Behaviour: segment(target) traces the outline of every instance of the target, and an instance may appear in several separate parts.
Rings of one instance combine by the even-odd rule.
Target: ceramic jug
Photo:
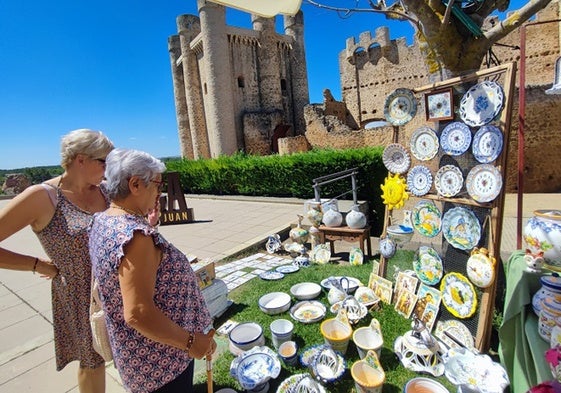
[[[323,217],[323,213],[321,209],[321,203],[319,202],[310,202],[308,205],[309,209],[306,214],[307,217],[310,222],[313,226],[317,227],[321,224]]]
[[[538,253],[542,250],[545,264],[551,269],[561,271],[561,211],[557,210],[536,210],[533,217],[529,219],[524,229],[524,239],[529,249],[534,253]]]
[[[543,307],[543,303],[546,298],[553,298],[561,295],[561,277],[556,274],[549,276],[544,276],[540,277],[540,281],[542,286],[534,295],[532,299],[532,307],[535,314],[539,316],[541,311]]]
[[[346,223],[348,227],[355,229],[360,229],[364,228],[367,224],[367,219],[364,213],[360,212],[357,205],[353,205],[351,209],[347,214],[345,218]]]
[[[324,213],[323,218],[323,223],[328,227],[337,227],[341,226],[343,218],[341,213],[331,208]]]
[[[303,217],[302,215],[298,214],[298,223],[296,227],[291,229],[289,233],[289,237],[296,243],[300,244],[304,244],[307,241],[309,232],[301,226],[302,221]]]

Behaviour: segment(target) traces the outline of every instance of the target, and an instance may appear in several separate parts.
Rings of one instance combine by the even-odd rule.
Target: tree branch
[[[553,0],[532,0],[527,2],[524,6],[517,10],[512,12],[511,15],[491,29],[484,33],[485,36],[492,44],[502,39],[525,22],[532,16],[545,7]]]

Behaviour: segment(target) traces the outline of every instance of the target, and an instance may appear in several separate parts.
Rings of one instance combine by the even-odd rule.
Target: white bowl
[[[403,389],[403,393],[425,392],[440,393],[450,393],[443,385],[436,381],[428,378],[422,377],[417,377],[412,379],[407,382]]]
[[[234,327],[229,334],[229,339],[233,345],[243,351],[246,351],[254,347],[260,343],[260,340],[263,336],[263,331],[262,327],[258,324],[254,322],[248,322],[244,323],[241,323]]]
[[[293,285],[290,290],[291,294],[298,300],[307,300],[314,299],[320,295],[321,291],[321,286],[315,283],[309,282],[305,282]]]
[[[281,292],[273,292],[262,296],[258,302],[260,309],[267,314],[272,315],[279,314],[286,311],[290,308],[291,302],[291,297],[287,293]]]

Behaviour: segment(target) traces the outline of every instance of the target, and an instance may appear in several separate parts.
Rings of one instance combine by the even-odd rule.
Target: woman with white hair
[[[216,345],[213,338],[212,321],[194,273],[186,256],[162,237],[148,221],[147,216],[157,208],[163,182],[162,175],[166,168],[161,161],[142,151],[116,149],[107,156],[106,179],[107,192],[111,200],[110,208],[106,211],[95,215],[90,232],[90,253],[94,276],[99,284],[99,291],[106,317],[107,327],[115,365],[127,390],[131,392],[190,392],[193,382],[193,358],[201,358],[214,352]]]
[[[35,232],[50,260],[11,251],[0,247],[0,268],[31,271],[52,279],[52,305],[56,367],[58,372],[72,361],[79,361],[78,384],[80,393],[99,393],[105,391],[105,366],[103,358],[93,349],[89,318],[91,267],[88,251],[88,231],[93,213],[107,209],[109,201],[100,184],[104,176],[106,155],[114,148],[112,142],[99,131],[80,129],[69,133],[61,139],[61,164],[65,173],[38,185],[30,186],[14,198],[0,212],[0,242],[28,226]]]

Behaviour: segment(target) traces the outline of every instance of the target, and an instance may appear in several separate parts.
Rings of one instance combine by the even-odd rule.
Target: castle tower
[[[293,38],[292,47],[289,63],[291,74],[290,82],[292,87],[293,103],[293,117],[292,122],[295,128],[295,134],[305,134],[304,106],[309,103],[309,91],[307,73],[307,67],[304,42],[304,18],[301,10],[294,16],[284,16],[284,27],[286,35]]]
[[[201,60],[209,74],[202,75],[202,94],[204,95],[208,137],[210,146],[211,157],[216,157],[222,154],[231,155],[237,151],[237,146],[235,134],[235,123],[232,84],[232,71],[229,56],[229,45],[226,33],[225,12],[225,7],[203,0],[197,0],[201,28],[202,42],[204,53]]]

